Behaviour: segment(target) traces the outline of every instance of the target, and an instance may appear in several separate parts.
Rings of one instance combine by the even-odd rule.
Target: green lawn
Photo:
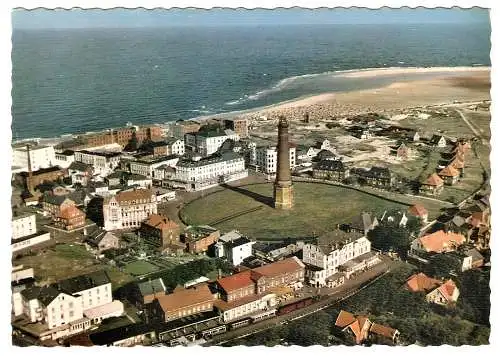
[[[146,261],[143,261],[139,260],[125,265],[124,270],[127,273],[135,276],[147,274],[158,270],[160,269],[156,266]]]
[[[272,198],[272,184],[262,184],[245,186],[240,189],[248,190],[249,194],[227,189],[204,197],[188,204],[181,213],[185,221],[191,224],[209,224],[244,211],[261,206],[261,209],[231,219],[214,226],[224,231],[236,229],[254,239],[268,239],[311,236],[313,234],[321,234],[335,229],[337,224],[350,222],[352,218],[364,211],[376,212],[381,215],[384,210],[398,208],[407,209],[407,205],[395,203],[350,189],[322,184],[315,184],[296,182],[294,186],[295,198],[295,207],[290,211],[279,211],[257,200]],[[257,195],[257,199],[248,196]]]

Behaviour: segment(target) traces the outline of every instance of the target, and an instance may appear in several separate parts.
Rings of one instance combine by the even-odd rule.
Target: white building
[[[276,147],[263,146],[265,147],[259,147],[256,149],[255,160],[255,164],[259,171],[272,175],[276,174],[277,166],[277,151]],[[296,165],[296,149],[294,146],[290,146],[289,150],[290,160],[290,168],[293,169]]]
[[[258,320],[260,311],[264,315],[273,316],[277,310],[273,309],[277,304],[276,294],[272,293],[264,293],[257,295],[253,295],[250,297],[237,300],[233,302],[226,302],[222,300],[218,300],[214,305],[220,312],[222,316],[222,321],[227,322],[237,320],[241,318],[251,316],[256,320]]]
[[[23,313],[30,322],[44,324],[45,330],[39,333],[41,339],[50,338],[54,339],[79,333],[88,329],[94,324],[100,323],[103,319],[114,316],[121,316],[123,312],[123,304],[118,301],[113,301],[111,283],[105,271],[99,271],[64,280],[54,285],[41,287],[35,286],[21,291]]]
[[[36,245],[40,243],[48,241],[51,237],[50,232],[43,232],[45,231],[38,232],[36,224],[36,214],[26,214],[24,215],[14,216],[12,219],[12,231],[11,248],[12,252],[16,252],[16,251]]]
[[[178,162],[174,170],[164,174],[168,175],[166,179],[173,187],[181,187],[189,191],[194,191],[201,190],[216,186],[220,184],[244,178],[248,176],[248,172],[245,167],[245,162],[243,157],[233,152],[225,152],[225,153],[202,159],[195,161],[190,161],[184,160]]]
[[[75,158],[74,151],[70,150],[66,150],[62,152],[56,152],[55,155],[55,165],[59,166],[62,168],[68,168],[75,160]]]
[[[94,173],[102,176],[106,176],[113,172],[115,168],[119,165],[121,158],[121,152],[101,152],[95,151],[81,150],[79,151],[75,151],[75,161],[85,163],[93,166]]]
[[[141,223],[145,220],[152,214],[157,214],[157,204],[156,195],[149,189],[135,189],[133,190],[120,192],[114,196],[106,197],[103,203],[104,229],[107,230],[128,229],[140,227]]]
[[[172,155],[161,158],[136,160],[130,162],[130,171],[132,174],[136,174],[145,176],[149,178],[158,179],[156,176],[157,175],[161,177],[162,175],[160,171],[156,172],[160,167],[165,166],[175,166],[179,160],[179,157],[176,155]]]
[[[226,140],[230,139],[236,141],[240,140],[240,136],[233,131],[229,129],[221,130],[202,131],[197,133],[191,134],[186,134],[186,146],[190,147],[191,151],[198,153],[204,157],[209,156],[216,152],[222,145]]]
[[[168,151],[167,155],[176,155],[181,156],[185,154],[185,147],[184,140],[179,139],[174,137],[169,137],[165,139],[165,142],[168,148]]]
[[[307,276],[311,285],[322,286],[326,285],[326,279],[341,270],[340,267],[344,264],[371,251],[371,242],[365,237],[355,233],[347,233],[337,230],[319,238],[318,243],[314,244],[308,243],[303,246],[303,257],[302,261],[306,264],[313,267],[313,269],[306,269]]]
[[[27,213],[29,214],[14,215],[12,219],[12,238],[17,239],[22,237],[31,235],[37,232],[36,223],[36,214],[32,213]]]
[[[216,256],[220,258],[225,257],[233,266],[237,266],[241,264],[243,260],[251,256],[252,256],[252,246],[256,243],[243,236],[234,230],[228,233],[227,233],[220,237],[218,242],[215,245],[215,252]]]
[[[53,146],[36,146],[30,145],[30,153],[31,165],[32,171],[36,171],[43,168],[48,168],[56,165],[55,152]],[[13,157],[12,166],[17,168],[21,168],[25,171],[28,171],[28,159],[27,150],[26,146],[18,146],[14,147],[12,153]]]
[[[145,188],[151,188],[152,186],[152,179],[142,175],[138,174],[131,174],[127,179],[127,186],[132,186],[136,185]]]

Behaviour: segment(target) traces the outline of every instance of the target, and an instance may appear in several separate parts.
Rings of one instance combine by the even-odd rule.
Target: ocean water
[[[341,70],[402,66],[415,67],[490,65],[490,24],[428,24],[423,25],[347,25],[169,28],[56,30],[14,30],[12,38],[12,85],[12,129],[13,139],[56,136],[122,126],[129,121],[135,124],[159,123],[259,107],[310,94],[368,88],[391,82],[398,78],[370,79],[345,79],[334,74]]]

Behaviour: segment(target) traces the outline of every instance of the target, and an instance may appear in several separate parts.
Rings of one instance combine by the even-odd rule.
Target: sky
[[[194,9],[157,9],[153,10],[139,9],[116,9],[106,10],[92,9],[88,10],[78,9],[65,10],[61,9],[55,10],[39,9],[33,10],[15,9],[12,13],[12,25],[14,29],[85,28],[161,27],[176,26],[211,26],[256,25],[330,24],[355,24],[434,23],[489,23],[489,10],[479,8],[465,9],[427,9],[423,8],[411,9],[407,8],[397,9],[386,8],[377,10],[361,9],[280,9],[276,10],[214,9],[210,10]]]

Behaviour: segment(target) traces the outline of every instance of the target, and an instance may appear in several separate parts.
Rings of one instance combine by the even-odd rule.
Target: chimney
[[[26,146],[27,153],[28,167],[28,178],[27,187],[29,193],[33,192],[33,179],[31,162],[30,151],[30,146],[28,143]]]

